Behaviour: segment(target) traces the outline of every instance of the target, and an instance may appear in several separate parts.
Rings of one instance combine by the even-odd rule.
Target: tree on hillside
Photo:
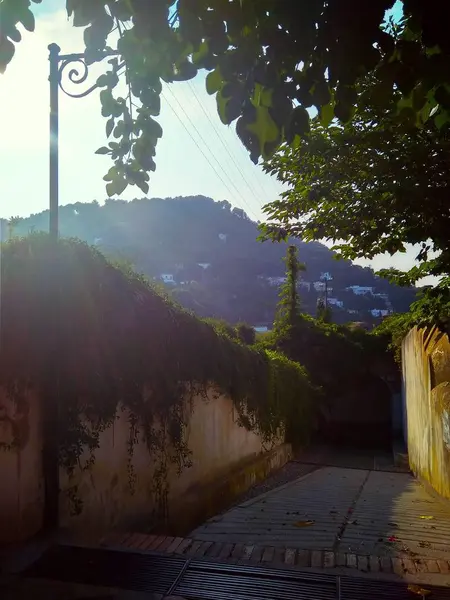
[[[148,191],[149,172],[155,169],[155,147],[163,131],[155,119],[160,113],[162,83],[191,80],[201,68],[209,71],[206,81],[207,93],[216,95],[219,117],[224,124],[236,123],[236,131],[254,161],[269,157],[283,140],[296,146],[309,129],[308,107],[316,107],[325,126],[335,117],[343,123],[351,120],[356,105],[364,106],[367,100],[356,85],[360,77],[370,73],[374,76],[368,92],[370,99],[389,99],[399,89],[406,104],[398,106],[401,116],[408,115],[420,124],[433,116],[439,126],[450,120],[450,73],[448,69],[450,50],[448,28],[450,5],[436,0],[406,0],[402,2],[403,18],[385,25],[386,11],[392,8],[395,0],[373,0],[366,2],[345,0],[66,0],[67,13],[75,26],[86,28],[84,34],[88,62],[95,62],[111,43],[111,31],[117,36],[118,64],[125,63],[129,98],[117,94],[118,77],[114,66],[98,79],[103,116],[109,118],[105,130],[116,139],[99,151],[111,157],[114,164],[106,176],[108,195],[121,194],[129,183]],[[35,24],[31,4],[42,0],[0,0],[0,71],[4,71],[15,54],[15,45],[21,38],[18,24],[33,32]]]
[[[332,323],[332,312],[330,307],[326,305],[323,298],[318,298],[317,303],[317,319],[324,323]]]
[[[286,281],[281,288],[276,321],[278,327],[292,327],[296,325],[300,312],[300,300],[298,290],[298,278],[301,271],[306,271],[306,266],[298,260],[298,250],[296,246],[292,245],[287,248],[287,254],[284,260],[286,267]]]
[[[425,275],[440,275],[450,272],[450,216],[448,200],[450,189],[450,132],[445,129],[440,130],[432,123],[420,129],[413,128],[406,122],[399,122],[385,113],[381,106],[358,112],[354,120],[344,127],[336,125],[325,129],[318,119],[313,120],[310,135],[299,148],[282,147],[266,165],[265,169],[290,187],[279,199],[264,208],[270,222],[265,228],[266,233],[278,235],[281,227],[283,235],[293,235],[305,240],[320,240],[325,238],[336,243],[335,249],[346,259],[371,258],[380,253],[405,252],[405,244],[421,244],[417,259],[420,263],[404,275],[396,274],[401,284],[413,283]]]

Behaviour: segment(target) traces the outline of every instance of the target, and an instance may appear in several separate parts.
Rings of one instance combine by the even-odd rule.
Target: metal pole
[[[58,146],[59,124],[59,111],[58,102],[59,80],[59,71],[60,53],[61,49],[58,45],[53,43],[48,46],[49,51],[50,71],[49,81],[50,83],[50,133],[49,178],[49,230],[51,239],[57,241],[59,228],[58,223],[59,193],[59,150]]]

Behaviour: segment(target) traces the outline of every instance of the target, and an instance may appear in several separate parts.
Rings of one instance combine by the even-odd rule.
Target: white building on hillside
[[[317,281],[313,283],[313,285],[314,289],[318,292],[325,292],[326,288],[330,294],[333,290],[334,289],[330,286],[326,287],[326,283],[322,281]]]
[[[278,286],[283,284],[287,281],[287,277],[267,277],[266,279],[270,286]]]
[[[389,315],[390,313],[390,311],[386,309],[371,309],[371,312],[372,316],[377,317],[384,317]]]
[[[160,275],[161,280],[166,284],[174,284],[177,282],[175,282],[173,274],[172,274],[165,273]]]
[[[305,289],[309,292],[311,288],[311,283],[306,281],[302,281],[302,280],[298,282],[298,287],[304,289]]]
[[[255,331],[255,332],[260,333],[264,333],[269,331],[269,328],[266,326],[255,326],[253,327]]]
[[[368,286],[364,286],[354,285],[346,288],[347,291],[351,291],[356,295],[366,295],[368,294],[373,295],[373,287]]]
[[[331,305],[338,306],[336,307],[343,308],[344,306],[344,302],[335,298],[330,297],[330,298],[327,299],[328,304]]]

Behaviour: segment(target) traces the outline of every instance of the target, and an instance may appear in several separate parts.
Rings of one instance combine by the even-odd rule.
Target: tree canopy
[[[138,185],[144,192],[148,190],[149,172],[155,169],[155,147],[163,132],[155,117],[159,115],[162,83],[192,79],[200,69],[207,69],[206,90],[216,96],[219,117],[224,124],[236,123],[237,133],[255,162],[261,157],[268,159],[282,142],[298,145],[311,126],[308,108],[315,107],[324,126],[336,118],[343,122],[351,121],[356,106],[365,105],[368,95],[371,100],[389,100],[398,89],[404,102],[394,108],[400,117],[412,119],[419,127],[432,117],[440,127],[450,120],[450,44],[447,25],[450,14],[450,5],[433,0],[403,0],[403,18],[386,25],[385,14],[394,4],[394,0],[282,0],[66,0],[67,12],[75,27],[85,27],[84,38],[88,62],[95,62],[110,48],[113,36],[117,41],[118,60],[98,81],[101,91],[102,115],[107,118],[106,133],[115,139],[98,152],[110,155],[114,164],[106,176],[108,195],[121,194],[128,184]],[[35,23],[31,6],[42,0],[0,0],[0,70],[4,72],[21,37],[19,26],[33,32]],[[117,64],[125,64],[125,79],[128,86],[128,99],[118,96]],[[373,74],[373,81],[365,96],[360,94],[356,83],[367,74]]]
[[[401,284],[414,282],[427,275],[442,275],[450,272],[450,215],[448,201],[450,182],[449,164],[450,156],[450,138],[447,129],[439,130],[432,122],[419,129],[409,123],[395,119],[383,110],[366,107],[358,112],[352,122],[344,127],[336,124],[325,129],[317,118],[313,119],[310,134],[300,147],[294,148],[283,146],[265,166],[267,171],[273,174],[290,187],[280,199],[268,205],[265,209],[270,221],[277,226],[265,225],[266,232],[274,234],[293,235],[305,240],[329,239],[336,243],[335,249],[346,258],[371,258],[380,253],[406,252],[406,244],[420,244],[416,266],[405,274],[394,273]]]

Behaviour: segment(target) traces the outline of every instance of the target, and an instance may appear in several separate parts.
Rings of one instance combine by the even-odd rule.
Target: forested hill
[[[232,322],[245,321],[255,325],[272,323],[279,290],[276,282],[272,278],[284,276],[283,258],[286,252],[286,244],[257,241],[258,231],[257,226],[242,209],[234,208],[227,201],[217,202],[202,196],[160,199],[156,198],[130,201],[110,200],[103,205],[96,203],[78,203],[60,208],[60,231],[62,236],[77,237],[97,246],[108,255],[128,260],[141,272],[158,279],[165,275],[172,293],[180,302],[200,315],[223,318]],[[324,272],[332,276],[330,297],[343,305],[332,305],[334,319],[338,322],[372,319],[371,310],[385,310],[387,306],[398,312],[406,311],[415,295],[414,289],[402,289],[376,277],[371,269],[359,267],[348,261],[337,261],[327,247],[319,243],[305,243],[297,241],[300,260],[306,264],[307,270],[302,276],[303,280],[310,283],[310,290],[305,283],[300,291],[305,310],[314,315],[318,296],[324,293],[313,288]],[[4,225],[7,235],[26,235],[31,231],[48,230],[48,210],[21,220],[10,227]],[[352,286],[373,287],[373,294],[359,295],[346,289]]]

